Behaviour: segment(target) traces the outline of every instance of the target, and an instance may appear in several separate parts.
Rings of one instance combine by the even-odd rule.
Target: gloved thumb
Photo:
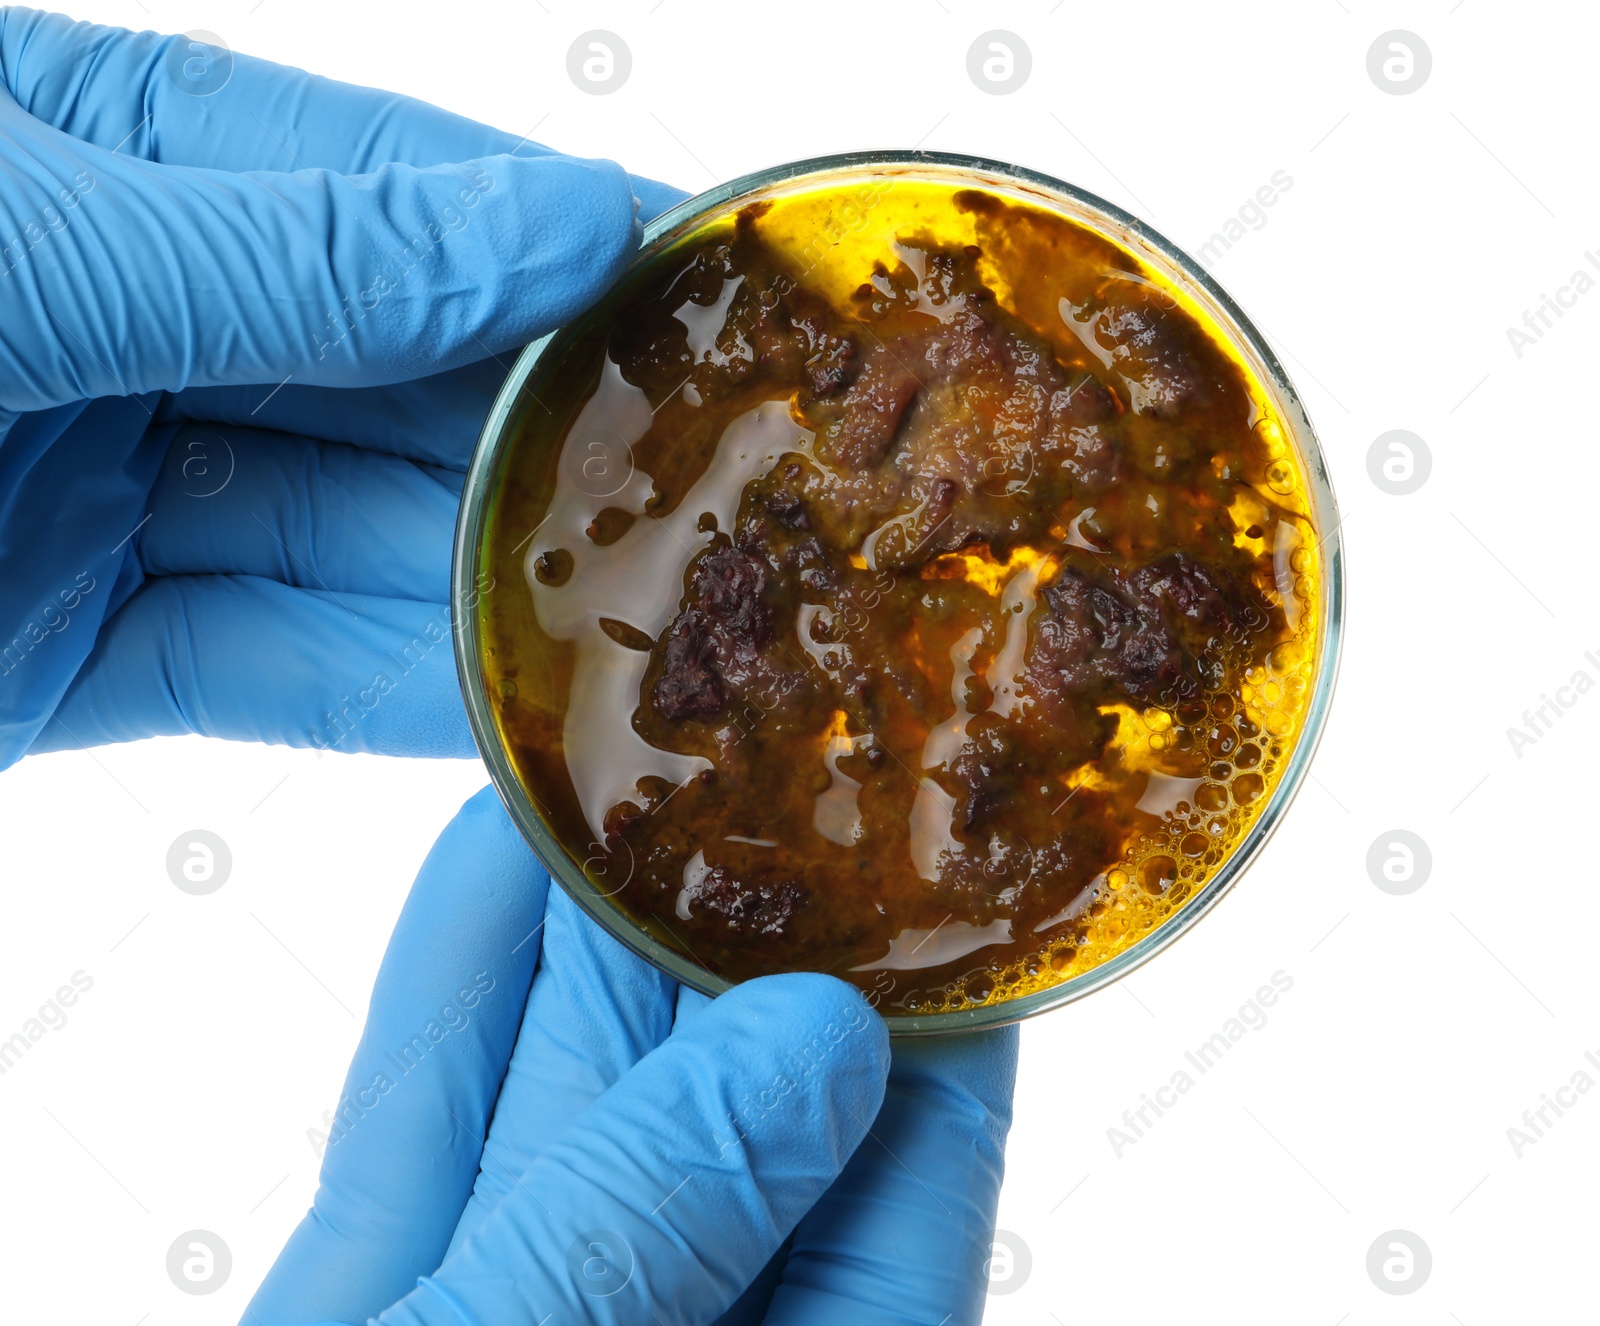
[[[656,1322],[673,1326],[710,1326],[761,1271],[797,1223],[831,1185],[865,1135],[883,1100],[889,1056],[886,1028],[856,990],[828,976],[794,974],[746,982],[705,1007],[580,1115],[574,1126],[533,1162],[487,1221],[448,1256],[439,1271],[379,1318],[383,1326],[460,1326],[464,1321],[529,1326],[545,1321]]]
[[[424,169],[396,163],[352,177],[325,170],[233,173],[140,161],[82,143],[34,119],[0,94],[0,136],[12,141],[0,170],[0,213],[44,218],[0,258],[10,315],[0,322],[0,409],[28,411],[86,398],[206,385],[299,383],[333,386],[375,385],[417,377],[512,349],[576,314],[611,284],[638,244],[637,206],[627,175],[615,164],[556,156],[496,156]]]

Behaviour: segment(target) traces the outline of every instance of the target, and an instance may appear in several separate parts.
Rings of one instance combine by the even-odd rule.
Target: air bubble
[[[1238,733],[1229,725],[1223,724],[1212,729],[1208,741],[1208,748],[1213,757],[1226,758],[1235,752],[1239,744]]]
[[[1158,896],[1165,893],[1177,879],[1177,864],[1171,856],[1160,855],[1149,858],[1140,867],[1140,886],[1149,894]]]
[[[1272,417],[1263,417],[1255,426],[1255,432],[1261,444],[1269,457],[1278,457],[1284,454],[1286,446],[1282,428]]]

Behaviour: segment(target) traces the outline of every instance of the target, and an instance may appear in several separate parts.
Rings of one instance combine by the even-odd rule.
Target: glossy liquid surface
[[[1074,976],[1129,946],[1189,899],[1256,821],[1298,737],[1312,689],[1321,578],[1301,461],[1263,386],[1190,297],[1097,232],[1030,204],[937,181],[903,179],[791,194],[731,215],[688,236],[561,339],[505,457],[483,547],[482,660],[501,735],[521,781],[564,850],[631,920],[708,970],[733,980],[791,968],[828,971],[867,988],[885,1011],[930,1013],[1012,998]]]

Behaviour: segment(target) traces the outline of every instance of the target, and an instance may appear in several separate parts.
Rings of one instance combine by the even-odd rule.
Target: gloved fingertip
[[[487,784],[475,792],[464,801],[457,816],[464,817],[481,826],[486,822],[505,818],[509,827],[509,820],[502,800],[494,784]]]
[[[495,874],[520,880],[535,876],[541,885],[548,879],[545,868],[509,815],[496,788],[490,784],[469,797],[435,843],[429,854],[426,868],[454,869],[468,861],[479,874]]]
[[[648,223],[692,195],[687,192],[646,177],[636,175],[631,177],[631,186],[638,205],[641,222]]]
[[[478,256],[463,248],[465,260],[490,260],[497,279],[484,285],[474,318],[480,355],[482,346],[529,339],[578,315],[611,286],[636,255],[643,233],[639,202],[628,174],[613,161],[556,156],[520,157],[507,155],[467,165],[483,202],[475,214],[481,219],[483,250]]]
[[[724,1034],[730,1037],[732,1056],[750,1055],[748,1062],[777,1058],[779,1069],[804,1078],[821,1071],[824,1094],[846,1139],[845,1156],[859,1143],[883,1102],[891,1060],[887,1027],[857,988],[832,976],[815,973],[790,973],[749,980],[723,993],[690,1026],[691,1034]],[[734,1031],[708,1025],[724,1019],[734,1024]],[[738,1038],[751,1042],[744,1052],[737,1048]]]

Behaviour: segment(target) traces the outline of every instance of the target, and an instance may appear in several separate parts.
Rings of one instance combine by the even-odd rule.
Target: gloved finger
[[[353,177],[320,171],[238,174],[153,164],[85,146],[34,121],[7,99],[0,99],[0,133],[27,147],[9,157],[0,180],[0,208],[21,215],[72,185],[59,230],[10,272],[14,313],[0,324],[0,408],[27,411],[84,398],[209,385],[278,383],[291,373],[301,385],[371,386],[435,373],[516,347],[579,312],[609,286],[637,248],[639,230],[629,181],[615,164],[560,157],[494,157],[422,169],[396,164]]]
[[[270,579],[244,576],[175,577],[148,580],[104,625],[92,651],[29,753],[187,733],[345,752],[475,759],[477,753],[459,694],[446,605],[292,588]]]
[[[16,419],[0,444],[0,699],[0,768],[9,767],[29,749],[92,649],[102,625],[137,589],[143,576],[130,545],[146,512],[145,499],[167,453],[171,427],[149,427],[149,403],[136,398],[86,401]]]
[[[885,1100],[866,1138],[837,1181],[799,1224],[765,1320],[775,1326],[826,1321],[832,1326],[980,1321],[987,1281],[984,1277],[1003,1173],[1004,1141],[1010,1125],[1018,1041],[1016,1026],[970,1035],[896,1044]]]
[[[460,493],[459,475],[345,445],[259,429],[221,425],[178,427],[148,501],[148,517],[134,541],[142,566],[149,575],[237,574],[267,577],[301,588],[440,603],[449,601],[452,540]]]
[[[76,22],[59,14],[9,7],[0,12],[0,77],[21,106],[43,121],[88,142],[160,162],[235,170],[327,169],[344,173],[367,173],[388,161],[427,166],[500,154],[547,155],[550,149],[407,97],[342,83],[181,37]],[[685,196],[679,191],[638,176],[632,183],[647,219]]]
[[[773,1293],[780,1281],[788,1250],[790,1240],[786,1239],[733,1303],[716,1319],[715,1326],[754,1326],[763,1321]],[[674,1029],[687,1026],[714,1003],[708,996],[680,985]]]
[[[634,1323],[652,1320],[708,1326],[760,1272],[799,1218],[835,1180],[882,1101],[888,1054],[886,1029],[856,990],[828,976],[797,974],[764,978],[739,987],[741,1001],[724,996],[646,1057],[539,1157],[485,1223],[447,1258],[440,1270],[378,1319],[387,1326],[460,1326],[467,1322],[528,1326],[548,1320]]]
[[[513,349],[500,356],[425,377],[373,388],[302,387],[295,382],[245,386],[193,388],[166,397],[157,417],[265,428],[338,442],[464,472],[495,398],[518,353]]]
[[[515,1190],[527,1168],[566,1132],[578,1115],[672,1033],[677,984],[611,938],[558,889],[552,891],[545,917],[543,965],[529,1001],[522,1032],[507,1072],[494,1125],[487,1140],[483,1170],[451,1245],[453,1249],[479,1229],[504,1197]]]
[[[518,1030],[540,949],[538,927],[549,879],[510,821],[491,787],[471,798],[446,828],[424,862],[397,924],[374,987],[368,1017],[331,1123],[316,1198],[252,1300],[249,1311],[259,1322],[367,1321],[439,1265],[478,1171],[483,1137]]]

